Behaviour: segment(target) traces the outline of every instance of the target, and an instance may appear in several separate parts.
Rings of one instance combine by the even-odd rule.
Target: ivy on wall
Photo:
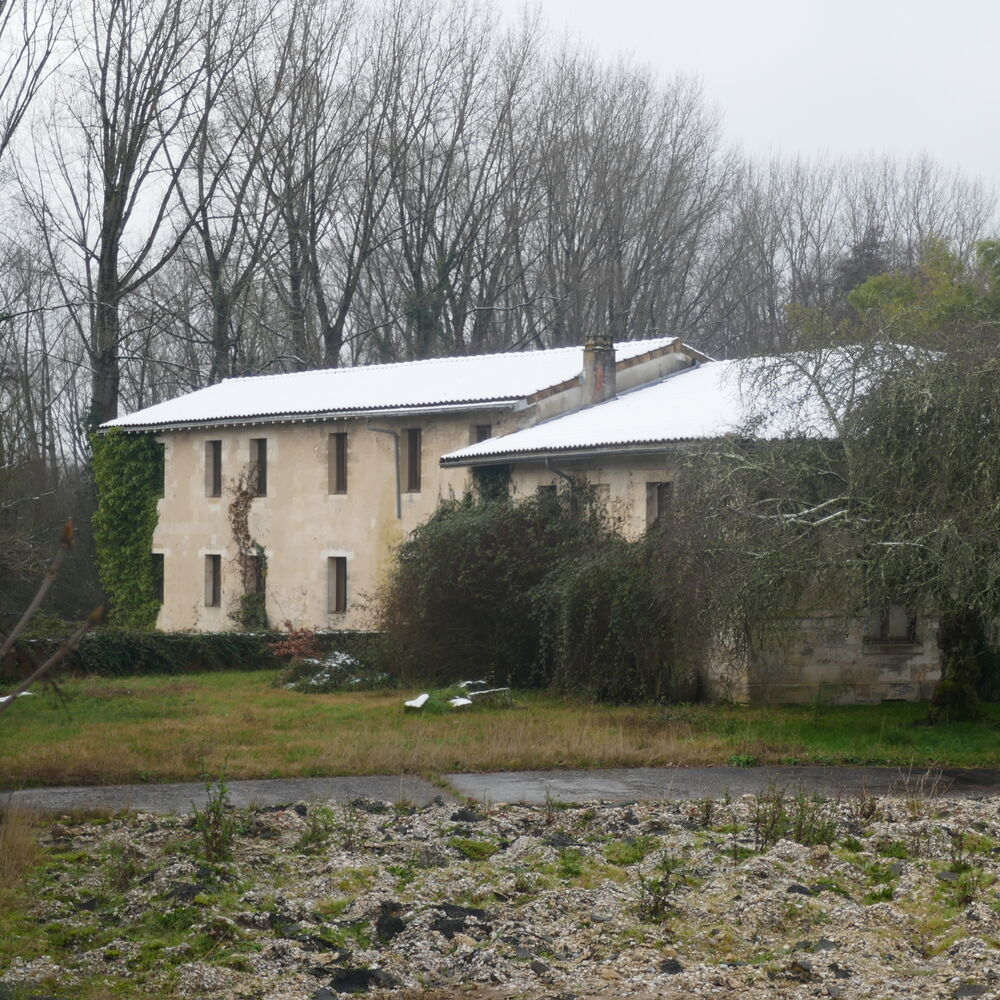
[[[162,477],[162,449],[150,434],[127,434],[116,428],[92,437],[93,467],[99,506],[92,520],[101,581],[110,601],[109,622],[119,627],[142,630],[154,628],[158,609],[152,539],[157,520],[157,500],[160,496]]]
[[[228,515],[236,550],[235,561],[239,574],[242,591],[230,616],[240,628],[252,631],[264,631],[269,628],[265,598],[267,565],[265,550],[250,534],[249,517],[252,501],[257,494],[251,483],[252,474],[250,469],[244,469],[232,484],[233,498],[228,509]]]

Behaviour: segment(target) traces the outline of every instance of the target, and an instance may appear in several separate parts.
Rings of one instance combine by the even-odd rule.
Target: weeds
[[[787,838],[807,846],[833,843],[837,832],[837,821],[826,814],[823,801],[799,791],[789,800],[781,790],[773,786],[755,799],[751,815],[751,828],[753,832],[754,848],[757,852],[762,852],[779,840]]]
[[[673,898],[676,893],[687,881],[685,870],[686,864],[683,859],[664,852],[656,866],[656,874],[648,878],[640,878],[638,886],[639,896],[637,911],[640,920],[652,922],[660,921],[676,909]]]
[[[715,807],[715,801],[711,796],[707,796],[697,801],[696,806],[696,816],[700,826],[707,829],[711,825]]]
[[[985,891],[992,881],[985,873],[977,869],[969,868],[960,875],[958,880],[951,884],[947,892],[948,901],[954,906],[964,908],[983,896]]]
[[[328,842],[333,831],[335,818],[333,810],[329,806],[314,805],[309,808],[306,817],[305,828],[295,844],[296,849],[305,853],[312,853],[322,849]]]
[[[117,894],[123,894],[129,890],[142,872],[141,855],[133,846],[119,843],[113,843],[109,846],[104,880],[107,888],[110,892]]]
[[[965,832],[946,830],[949,837],[949,870],[958,874],[968,872],[971,867],[970,860],[970,852]]]
[[[200,836],[202,855],[207,861],[231,861],[238,824],[229,799],[229,793],[224,774],[221,774],[214,786],[206,779],[206,805],[203,811],[193,806],[193,826]]]

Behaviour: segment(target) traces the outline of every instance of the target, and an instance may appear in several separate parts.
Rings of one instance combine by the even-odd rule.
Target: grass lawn
[[[60,681],[62,700],[48,690],[18,700],[0,720],[0,788],[69,784],[103,784],[189,780],[226,773],[230,778],[411,773],[433,774],[454,771],[730,763],[739,756],[746,763],[828,763],[1000,767],[1000,705],[989,706],[989,723],[928,727],[912,725],[926,712],[925,706],[897,703],[861,707],[641,706],[596,706],[534,693],[516,695],[514,708],[479,709],[465,714],[406,714],[401,702],[414,691],[309,695],[271,687],[273,672],[219,672],[174,677],[78,678]]]

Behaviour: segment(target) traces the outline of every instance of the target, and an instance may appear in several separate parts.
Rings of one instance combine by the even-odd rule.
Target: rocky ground
[[[135,997],[209,997],[224,1000],[328,1000],[356,992],[374,998],[458,998],[722,997],[945,998],[1000,997],[1000,803],[925,795],[825,801],[773,788],[761,796],[623,805],[462,806],[441,802],[418,810],[369,801],[234,812],[220,795],[200,818],[133,817],[83,821],[66,817],[45,827],[46,861],[28,891],[6,968],[0,969],[0,995],[75,997],[101,983]]]

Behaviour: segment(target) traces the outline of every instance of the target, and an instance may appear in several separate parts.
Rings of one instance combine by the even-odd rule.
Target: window
[[[328,441],[328,494],[343,494],[347,492],[347,478],[348,474],[347,461],[347,432],[329,434]]]
[[[669,519],[672,511],[673,495],[673,482],[646,482],[646,527],[651,528],[661,525]]]
[[[248,595],[263,596],[265,592],[265,559],[263,555],[254,554],[247,557],[246,581]]]
[[[267,438],[258,438],[250,440],[250,486],[254,497],[263,497],[267,495]]]
[[[421,443],[422,433],[420,428],[409,428],[402,431],[402,452],[401,457],[404,487],[403,492],[421,492]]]
[[[872,609],[865,624],[865,641],[871,643],[886,643],[909,644],[917,642],[916,629],[916,618],[904,603],[889,603],[881,607]]]
[[[344,613],[347,609],[347,558],[339,557],[329,557],[327,561],[327,609],[330,614]]]
[[[479,443],[483,441],[491,439],[492,435],[492,424],[481,424],[473,426],[470,438],[470,443]]]
[[[210,440],[205,442],[205,489],[207,497],[221,497],[222,493],[222,440]]]
[[[540,499],[549,500],[554,500],[557,496],[557,489],[556,485],[553,484],[549,485],[539,485],[536,489],[536,494]]]
[[[210,554],[205,556],[205,576],[204,599],[205,605],[209,607],[217,607],[221,605],[221,554]]]
[[[152,553],[153,598],[160,603],[163,603],[164,597],[164,556],[160,553]]]

